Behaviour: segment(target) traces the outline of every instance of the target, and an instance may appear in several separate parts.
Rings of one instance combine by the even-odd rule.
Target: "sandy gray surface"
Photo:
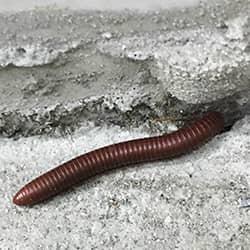
[[[49,202],[29,208],[22,208],[14,206],[11,201],[12,195],[27,181],[57,164],[69,159],[74,156],[95,148],[111,143],[148,135],[140,129],[127,131],[119,128],[95,127],[88,126],[72,137],[55,139],[46,137],[33,137],[16,140],[4,139],[0,141],[1,152],[0,161],[0,213],[1,217],[0,226],[0,249],[158,249],[248,249],[250,242],[249,238],[250,226],[250,209],[239,208],[239,199],[249,196],[250,167],[249,163],[250,157],[250,117],[248,116],[236,124],[231,131],[218,136],[208,144],[192,154],[173,160],[147,164],[116,171],[93,179],[65,195],[58,196]]]
[[[110,10],[122,10],[126,8],[133,9],[137,9],[145,11],[146,10],[151,10],[165,8],[173,8],[183,6],[188,6],[197,4],[199,0],[179,0],[175,1],[171,0],[139,0],[135,1],[131,0],[121,1],[113,0],[109,0],[107,5],[107,0],[73,0],[69,1],[55,0],[22,0],[22,2],[17,1],[13,0],[0,0],[0,11],[17,11],[31,9],[35,7],[39,7],[41,8],[48,5],[56,5],[62,8],[81,9],[87,9]]]
[[[193,7],[140,13],[136,11],[108,12],[61,9],[54,7],[11,13],[0,13],[0,249],[184,249],[249,249],[250,217],[250,208],[240,208],[240,204],[247,204],[245,198],[250,197],[249,183],[250,179],[250,48],[250,2],[246,0],[232,1],[218,0],[214,1],[201,1],[199,5]],[[147,164],[115,171],[88,181],[73,190],[50,201],[30,208],[20,208],[12,204],[12,197],[21,186],[39,174],[75,156],[107,144],[159,133],[169,132],[206,110],[217,110],[224,113],[228,130],[194,153],[172,160]]]
[[[243,117],[250,105],[250,74],[250,37],[249,24],[250,2],[242,0],[236,2],[220,0],[215,3],[205,1],[194,7],[141,13],[130,10],[119,12],[107,12],[50,8],[13,13],[0,13],[0,136],[15,137],[42,134],[53,134],[55,129],[64,130],[74,130],[87,120],[94,121],[97,125],[105,123],[133,127],[147,123],[148,128],[158,129],[149,120],[168,120],[183,121],[194,112],[200,113],[209,109],[219,110],[226,114],[229,125],[240,117]],[[167,124],[162,124],[163,130],[167,130]]]

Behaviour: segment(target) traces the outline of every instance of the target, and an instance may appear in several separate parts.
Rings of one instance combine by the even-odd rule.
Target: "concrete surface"
[[[77,155],[106,144],[149,135],[140,129],[124,130],[116,126],[111,128],[103,127],[87,126],[71,137],[60,138],[42,137],[30,137],[17,140],[3,139],[0,142],[1,153],[0,158],[0,249],[7,249],[248,249],[250,244],[249,234],[250,230],[250,208],[240,208],[240,199],[250,195],[249,185],[250,179],[250,115],[236,124],[231,131],[218,136],[209,143],[194,153],[174,160],[152,163],[120,170],[92,179],[64,195],[58,196],[49,202],[29,208],[22,208],[13,205],[11,201],[13,194],[25,183],[41,173],[56,165]]]
[[[20,10],[15,13],[0,12],[0,226],[0,249],[200,249],[248,249],[250,245],[249,236],[250,231],[249,208],[239,208],[249,203],[250,159],[250,15],[250,2],[246,0],[231,1],[218,0],[214,1],[200,1],[199,5],[167,10],[144,12],[125,10],[119,12],[61,9],[55,6],[21,12],[17,3],[13,9],[9,0],[9,10]],[[186,121],[207,110],[219,110],[225,115],[227,131],[194,153],[174,160],[158,162],[119,170],[90,180],[79,187],[46,203],[29,208],[18,208],[11,203],[12,196],[24,184],[39,174],[77,155],[111,143],[175,130]],[[4,9],[0,3],[0,11]]]
[[[191,118],[193,112],[199,113],[211,108],[221,111],[226,115],[228,126],[245,115],[250,105],[250,74],[250,38],[249,25],[250,1],[229,1],[219,0],[216,4],[203,2],[198,6],[180,9],[141,13],[130,10],[119,12],[106,12],[81,10],[77,11],[52,8],[12,13],[0,13],[0,136],[15,137],[43,134],[54,134],[55,130],[64,131],[73,131],[86,121],[94,121],[97,125],[105,123],[129,127],[134,127],[144,124],[152,130],[163,131],[168,129],[167,121],[172,120],[177,124]]]
[[[81,9],[88,9],[111,10],[122,10],[126,8],[142,10],[142,11],[166,8],[174,8],[184,6],[188,6],[197,4],[199,0],[163,0],[165,1],[159,0],[139,0],[135,1],[131,0],[122,1],[112,0],[73,0],[69,1],[65,0],[24,0],[21,2],[13,0],[0,0],[0,11],[17,11],[31,9],[37,7],[41,8],[50,5],[55,5],[62,8]]]

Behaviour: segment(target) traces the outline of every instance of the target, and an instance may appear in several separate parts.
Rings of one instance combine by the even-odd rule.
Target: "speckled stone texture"
[[[250,2],[242,0],[238,1],[217,0],[219,1],[203,1],[197,6],[141,13],[135,11],[109,12],[49,8],[13,13],[0,13],[0,136],[15,137],[48,134],[54,134],[58,130],[62,132],[75,130],[87,121],[93,121],[97,124],[114,124],[129,128],[144,124],[148,127],[162,132],[168,130],[168,123],[162,121],[185,122],[194,112],[200,113],[209,109],[221,110],[226,116],[228,125],[245,115],[250,105],[250,37],[249,24]],[[154,120],[158,121],[156,126]]]
[[[5,139],[0,140],[1,155],[0,160],[0,249],[158,249],[247,249],[250,244],[249,236],[250,228],[249,218],[250,214],[250,208],[240,208],[240,200],[250,195],[249,187],[250,175],[250,117],[247,116],[233,127],[231,131],[220,135],[200,149],[191,154],[177,159],[141,165],[116,171],[90,180],[82,185],[67,193],[56,197],[51,201],[29,208],[17,207],[11,203],[12,195],[25,183],[46,170],[72,157],[98,147],[115,142],[144,136],[148,135],[140,129],[127,131],[116,127],[90,127],[82,128],[75,136],[62,138],[34,137],[20,139],[16,141]]]
[[[175,9],[141,13],[134,11],[108,12],[61,9],[54,7],[14,13],[0,13],[0,249],[118,249],[172,249],[248,249],[250,245],[250,208],[242,208],[250,203],[250,33],[250,2],[246,0],[231,1],[227,0],[200,1],[199,5]],[[78,187],[47,202],[31,207],[18,207],[12,204],[12,198],[16,191],[33,178],[71,158],[102,146],[125,140],[169,132],[206,110],[222,111],[226,120],[226,131],[192,154],[175,159],[125,168],[90,179]]]

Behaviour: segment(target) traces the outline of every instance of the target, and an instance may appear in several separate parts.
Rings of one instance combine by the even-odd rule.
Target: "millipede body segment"
[[[95,150],[77,157],[57,167],[38,177],[26,185],[14,196],[13,201],[16,205],[31,205],[45,200],[57,194],[70,188],[74,185],[88,178],[112,169],[132,164],[152,161],[170,158],[186,153],[200,146],[223,130],[224,126],[224,120],[222,114],[217,112],[208,112],[201,118],[175,132],[165,135],[147,138],[132,140],[111,145]]]

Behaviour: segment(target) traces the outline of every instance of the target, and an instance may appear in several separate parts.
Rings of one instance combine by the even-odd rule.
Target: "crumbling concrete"
[[[117,124],[128,127],[144,124],[152,130],[168,130],[168,123],[163,121],[172,120],[177,126],[187,119],[192,118],[192,113],[199,113],[209,109],[218,109],[226,115],[228,127],[247,112],[249,105],[249,73],[250,47],[249,16],[249,1],[230,2],[219,1],[215,4],[205,2],[196,7],[145,13],[139,13],[131,11],[117,12],[80,11],[52,9],[41,9],[12,14],[0,13],[0,108],[0,135],[10,137],[28,136],[39,134],[51,134],[55,131],[71,131],[87,121],[93,121],[97,124]]]
[[[134,11],[110,12],[90,11],[49,8],[13,13],[0,13],[0,219],[0,249],[248,249],[250,228],[249,218],[250,210],[245,206],[249,203],[250,162],[250,82],[249,67],[250,53],[249,24],[250,2],[246,0],[232,1],[219,0],[201,2],[199,6],[180,9],[140,13]],[[174,130],[184,122],[207,110],[219,110],[226,116],[226,131],[192,154],[175,159],[121,169],[92,179],[67,193],[56,197],[50,201],[30,208],[21,208],[12,204],[12,197],[21,186],[41,173],[75,156],[108,144]]]

